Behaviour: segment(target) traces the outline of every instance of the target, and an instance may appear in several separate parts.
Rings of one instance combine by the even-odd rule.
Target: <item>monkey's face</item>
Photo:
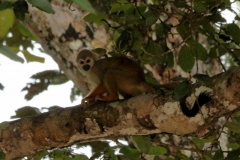
[[[91,71],[92,66],[93,68],[94,63],[94,59],[90,57],[86,57],[85,59],[80,58],[78,61],[78,66],[80,70],[86,73]]]

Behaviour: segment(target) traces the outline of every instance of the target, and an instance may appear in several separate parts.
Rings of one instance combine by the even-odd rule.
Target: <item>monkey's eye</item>
[[[80,64],[84,64],[84,61],[80,61]]]
[[[89,59],[85,62],[89,63],[91,61]]]

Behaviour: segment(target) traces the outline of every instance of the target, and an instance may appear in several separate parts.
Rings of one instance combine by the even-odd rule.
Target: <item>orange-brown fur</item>
[[[122,95],[125,99],[126,98],[138,95],[142,93],[154,91],[152,85],[146,82],[145,79],[144,73],[141,67],[135,62],[128,58],[123,56],[119,57],[113,57],[102,59],[98,59],[96,54],[89,50],[83,49],[85,50],[80,51],[77,57],[77,62],[79,70],[85,75],[89,83],[95,86],[95,87],[87,96],[82,99],[82,104],[88,103],[88,101],[93,99],[97,100],[108,101],[114,101],[119,99],[118,93]]]

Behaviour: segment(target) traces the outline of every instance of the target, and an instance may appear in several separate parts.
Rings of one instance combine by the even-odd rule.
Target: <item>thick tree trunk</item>
[[[240,66],[234,70],[218,75],[212,79],[208,86],[203,86],[196,88],[196,92],[202,92],[206,90],[210,91],[212,87],[212,100],[206,106],[201,108],[201,113],[192,118],[188,118],[181,112],[178,101],[174,98],[173,91],[163,91],[166,93],[156,94],[147,94],[138,96],[127,100],[108,103],[104,102],[93,103],[86,107],[80,106],[59,109],[33,117],[26,118],[8,123],[1,124],[0,145],[0,149],[6,153],[6,159],[11,159],[35,154],[43,150],[58,147],[69,146],[76,142],[94,141],[98,140],[116,138],[131,135],[144,135],[165,132],[183,135],[195,132],[200,136],[206,133],[208,127],[213,126],[215,121],[220,117],[227,114],[231,114],[235,110],[239,109],[240,99],[240,95],[239,91],[240,87],[239,78]],[[194,101],[191,97],[188,101]]]
[[[109,41],[108,35],[104,27],[99,27],[91,23],[86,23],[83,19],[87,13],[78,8],[73,4],[70,9],[68,4],[61,0],[55,0],[51,2],[56,14],[50,14],[43,12],[36,8],[29,5],[29,16],[24,23],[38,38],[38,41],[42,46],[45,52],[50,55],[64,72],[69,79],[73,81],[76,86],[85,94],[88,92],[88,88],[85,82],[86,82],[76,69],[75,64],[76,54],[80,49],[85,48],[107,48]]]

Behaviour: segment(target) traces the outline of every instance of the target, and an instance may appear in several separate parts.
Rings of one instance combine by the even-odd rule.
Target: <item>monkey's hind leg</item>
[[[118,73],[114,70],[110,70],[106,72],[103,78],[103,83],[105,87],[106,91],[107,89],[107,93],[106,95],[100,94],[99,93],[97,97],[95,97],[99,100],[104,101],[114,101],[119,100],[117,84],[117,80],[115,75]]]
[[[109,89],[109,84],[106,89],[107,89],[107,94],[106,95],[100,94],[99,93],[96,97],[97,100],[106,101],[114,101],[119,100],[119,98],[117,90],[110,88]]]

